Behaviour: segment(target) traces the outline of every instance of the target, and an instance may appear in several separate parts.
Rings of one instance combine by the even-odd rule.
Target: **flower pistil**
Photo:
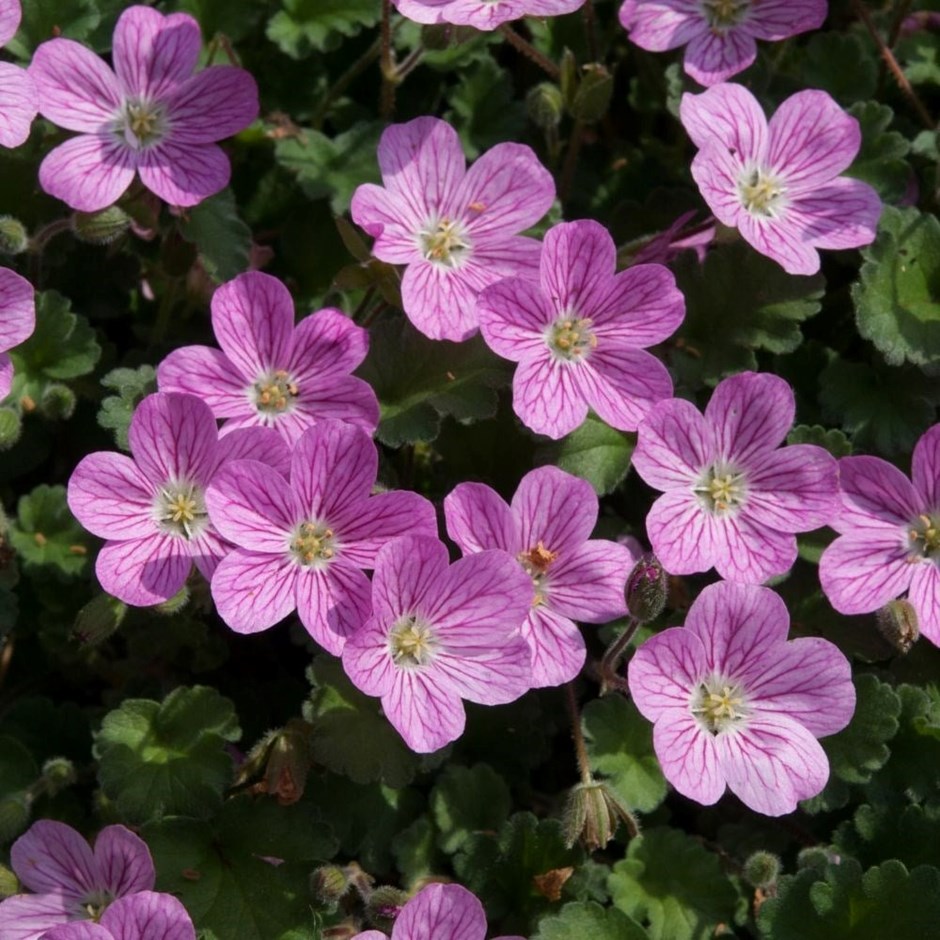
[[[291,542],[290,547],[298,564],[305,566],[320,566],[334,557],[334,531],[325,524],[307,521],[299,525]]]
[[[191,539],[200,533],[207,523],[208,517],[202,487],[190,481],[167,482],[157,496],[156,511],[158,521],[162,529],[173,535]]]
[[[707,731],[714,735],[729,730],[746,718],[749,714],[743,689],[736,683],[720,676],[713,675],[702,681],[694,690],[690,706],[692,712]]]
[[[389,650],[396,666],[407,667],[426,666],[432,661],[437,645],[431,626],[414,615],[409,615],[398,621],[391,629],[388,639]]]

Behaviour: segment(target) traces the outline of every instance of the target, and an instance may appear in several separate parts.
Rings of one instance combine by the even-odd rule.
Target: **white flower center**
[[[787,204],[786,188],[779,178],[760,168],[749,168],[742,173],[738,180],[738,192],[743,207],[755,217],[767,219],[777,219]]]
[[[572,362],[579,362],[587,359],[592,351],[598,344],[597,337],[591,329],[592,319],[567,316],[558,319],[548,327],[545,333],[545,341],[556,358]]]
[[[438,642],[430,625],[415,615],[409,615],[402,618],[393,625],[388,636],[388,649],[395,665],[404,668],[424,667],[432,662],[438,647]]]
[[[747,490],[745,475],[742,471],[729,464],[720,461],[713,464],[704,471],[693,490],[697,495],[702,507],[714,515],[721,515],[738,509],[744,503]]]
[[[249,395],[254,405],[262,416],[274,416],[287,413],[293,410],[295,402],[299,394],[299,387],[290,374],[283,370],[276,370],[259,378],[249,390]]]
[[[703,728],[713,735],[732,730],[743,723],[751,713],[743,687],[735,681],[714,674],[707,677],[693,689],[690,704],[690,710]]]
[[[911,525],[908,534],[909,559],[913,562],[921,560],[929,560],[940,564],[940,513],[921,514]]]
[[[467,238],[463,225],[459,220],[451,220],[444,217],[436,220],[429,220],[425,226],[418,234],[420,248],[425,259],[441,267],[454,269],[460,266],[471,251],[471,245]]]
[[[166,134],[168,127],[165,108],[162,104],[141,99],[126,99],[115,124],[115,130],[127,145],[136,150],[143,150],[159,142]]]
[[[702,11],[709,26],[715,31],[722,32],[742,22],[746,17],[752,0],[702,0]]]
[[[316,569],[322,569],[328,566],[330,560],[334,557],[336,549],[334,531],[324,523],[311,521],[304,521],[296,528],[290,540],[290,550],[297,564],[306,567],[312,567]]]
[[[199,485],[190,481],[168,481],[157,494],[154,510],[159,528],[168,534],[190,540],[201,534],[208,525],[208,516],[204,496],[204,489]]]
[[[557,558],[559,553],[548,550],[540,540],[536,546],[518,554],[517,559],[532,581],[534,592],[531,606],[536,607],[545,603],[546,581],[548,569]]]

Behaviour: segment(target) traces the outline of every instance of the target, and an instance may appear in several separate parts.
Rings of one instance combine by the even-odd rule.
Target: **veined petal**
[[[300,321],[293,331],[291,342],[292,351],[286,368],[298,379],[313,379],[322,378],[331,373],[350,372],[359,366],[365,358],[369,347],[369,334],[367,330],[357,325],[339,309],[325,308],[314,312]]]
[[[78,211],[94,212],[110,206],[124,193],[134,178],[136,158],[133,152],[111,136],[82,134],[57,146],[46,155],[39,168],[39,181],[44,190]]]
[[[155,882],[155,870],[148,846],[141,838],[122,825],[110,825],[101,830],[95,841],[94,858],[98,875],[98,887],[103,888],[116,898],[137,892],[151,890]]]
[[[35,326],[35,291],[30,281],[7,268],[0,268],[0,351],[6,351],[23,342],[33,333]]]
[[[920,633],[936,646],[940,646],[940,569],[935,562],[922,562],[915,566],[910,588],[908,599],[917,613]]]
[[[653,635],[639,647],[629,663],[627,676],[631,696],[641,714],[650,721],[656,722],[674,712],[683,711],[692,717],[691,706],[693,692],[709,670],[702,641],[694,632],[676,626]]]
[[[380,421],[380,407],[373,388],[366,382],[352,375],[332,376],[328,383],[308,380],[301,386],[292,412],[274,418],[271,425],[289,444],[294,444],[308,427],[321,421],[336,421],[357,426],[372,434]]]
[[[95,452],[84,457],[75,468],[69,480],[68,493],[69,508],[82,525],[93,534],[106,539],[129,539],[149,537],[157,532],[154,506],[156,494],[154,484],[145,477],[129,457],[114,452]]]
[[[307,632],[325,649],[334,655],[341,655],[345,641],[364,624],[371,612],[371,584],[362,571],[342,558],[331,561],[322,571],[308,568],[299,572],[295,581],[296,598],[298,614]]]
[[[482,904],[470,891],[456,884],[430,884],[425,887],[406,904],[395,923],[395,931],[405,938],[446,938],[450,940],[482,940],[487,930],[486,917]]]
[[[247,70],[232,66],[210,66],[186,79],[169,93],[166,104],[174,141],[186,144],[206,144],[225,139],[244,129],[257,117],[259,109],[257,83]]]
[[[739,213],[735,222],[743,239],[760,253],[777,262],[788,274],[809,276],[818,273],[820,266],[820,258],[817,250],[804,236],[800,217],[791,215],[785,208],[780,217],[773,219],[755,216],[743,210]]]
[[[742,218],[751,216],[744,208],[738,187],[740,178],[745,170],[743,161],[725,145],[714,138],[706,141],[691,162],[691,173],[703,198],[718,220],[729,227],[739,227]]]
[[[732,28],[723,32],[708,30],[702,31],[690,41],[686,49],[684,60],[684,70],[698,83],[707,87],[723,82],[752,65],[756,58],[757,50],[754,38],[746,30]]]
[[[707,571],[715,564],[718,553],[723,547],[718,522],[699,504],[690,487],[689,491],[675,490],[666,493],[655,501],[646,518],[647,533],[654,552],[666,570],[672,574],[689,574]]]
[[[458,342],[467,339],[479,329],[479,323],[476,311],[476,300],[480,291],[499,276],[471,258],[466,259],[458,268],[445,267],[422,258],[406,267],[401,286],[403,308],[407,316],[417,329],[430,338]]]
[[[344,670],[354,685],[366,694],[374,696],[383,696],[391,690],[398,671],[394,665],[388,643],[389,625],[377,620],[374,613],[357,632],[348,638],[342,649],[342,661]]]
[[[32,122],[36,116],[38,109],[38,93],[32,80],[26,70],[5,62],[0,62],[0,145],[7,148],[17,147],[24,143],[29,136]]]
[[[761,0],[757,15],[750,16],[741,27],[758,39],[770,41],[779,41],[800,33],[820,28],[825,20],[829,5],[823,0]]]
[[[217,567],[211,581],[212,596],[218,612],[227,625],[237,633],[250,634],[269,629],[293,611],[296,605],[294,583],[299,573],[298,567],[288,555],[277,556],[236,549],[224,558]]]
[[[867,245],[874,241],[883,205],[876,191],[865,182],[840,176],[818,187],[794,200],[787,208],[787,219],[801,231],[804,240],[819,248],[832,249],[846,249]]]
[[[912,479],[914,488],[926,507],[940,507],[940,424],[935,424],[922,435],[915,446],[912,462]]]
[[[140,152],[138,168],[142,183],[161,199],[171,205],[183,207],[191,207],[220,191],[228,184],[231,170],[227,155],[217,145],[180,143],[168,138],[157,145]]]
[[[644,348],[660,343],[673,334],[684,318],[685,304],[683,295],[677,288],[674,275],[663,264],[638,264],[606,281],[597,281],[598,289],[591,298],[590,317],[592,321],[592,331],[597,337],[600,345],[609,339],[628,346]]]
[[[630,40],[641,48],[656,52],[667,51],[685,45],[708,27],[699,4],[693,0],[625,0],[619,11],[619,19],[623,27],[628,30]]]
[[[683,709],[668,709],[656,723],[653,730],[654,749],[664,775],[671,785],[681,794],[703,805],[713,805],[724,794],[726,779],[716,752],[716,739],[701,727],[687,706]]]
[[[736,159],[742,166],[749,162],[760,162],[764,156],[768,138],[767,123],[764,113],[753,94],[741,85],[730,83],[717,86],[697,95],[683,94],[680,105],[680,120],[697,147],[702,148],[711,140],[734,152]]]
[[[631,459],[634,468],[643,480],[651,486],[664,491],[680,487],[690,487],[709,463],[714,459],[716,446],[713,428],[691,402],[681,399],[672,399],[658,403],[649,412],[639,426],[637,444]]]
[[[508,505],[492,488],[481,483],[466,482],[458,485],[444,500],[444,510],[448,536],[454,541],[465,555],[491,549],[502,549],[511,553],[518,552],[522,547],[521,535]]]
[[[7,397],[12,386],[13,376],[14,371],[11,359],[7,353],[0,353],[0,400]]]
[[[4,46],[13,38],[19,27],[22,15],[20,0],[0,0],[0,47]]]
[[[612,236],[604,226],[592,219],[554,225],[545,235],[540,263],[540,280],[543,293],[549,298],[558,315],[571,314],[583,317],[591,317],[599,299],[603,302],[608,283],[613,278],[616,267],[616,249]],[[603,292],[598,299],[598,284]]]
[[[580,672],[586,658],[585,641],[576,624],[569,618],[547,607],[541,605],[532,608],[522,626],[522,634],[531,652],[531,688],[554,687],[573,680]]]
[[[166,601],[182,588],[192,567],[192,560],[184,539],[167,535],[153,535],[146,538],[122,541],[107,541],[99,552],[96,564],[96,574],[103,589],[131,606],[152,606]]]
[[[605,623],[627,614],[624,591],[627,579],[636,560],[628,547],[608,540],[596,539],[584,543],[561,555],[549,568],[549,602],[552,609],[565,616],[584,623]]]
[[[879,535],[882,540],[902,540],[906,529],[925,507],[913,485],[897,467],[877,457],[863,455],[843,458],[839,461],[840,483],[842,498],[841,511],[831,524],[839,533],[858,535],[870,533]]]
[[[909,552],[900,535],[868,532],[855,536],[840,536],[823,551],[819,564],[819,576],[823,591],[834,608],[841,613],[856,614],[875,611],[908,590],[917,567],[908,561]]]
[[[0,939],[5,940],[39,940],[43,938],[56,936],[54,931],[63,929],[57,925],[65,925],[73,918],[76,901],[58,893],[50,894],[18,894],[0,901]],[[107,933],[101,940],[114,940]],[[88,940],[97,940],[94,936]]]
[[[434,683],[449,693],[455,693],[463,699],[480,704],[491,705],[505,704],[516,700],[532,687],[532,654],[530,646],[520,634],[499,647],[482,651],[471,657],[441,652],[427,670],[428,684]]]
[[[465,710],[459,694],[451,689],[438,685],[422,671],[395,670],[394,682],[388,692],[382,696],[382,706],[386,716],[412,750],[418,753],[429,753],[436,751],[460,737],[465,727]]]
[[[716,519],[714,530],[719,549],[714,560],[715,569],[725,580],[743,584],[758,584],[772,577],[783,574],[791,568],[797,558],[797,543],[794,535],[753,523],[746,511]]]
[[[576,380],[577,365],[553,358],[546,347],[543,355],[538,358],[528,358],[519,363],[513,381],[513,409],[525,425],[536,432],[557,440],[579,427],[587,417],[588,405]]]
[[[350,210],[353,220],[371,236],[375,239],[372,249],[374,257],[395,264],[408,264],[422,258],[418,234],[427,222],[426,214],[403,195],[375,184],[367,183],[357,187],[351,201]]]
[[[257,413],[249,401],[248,390],[249,384],[222,351],[209,347],[196,345],[181,347],[172,351],[157,367],[158,390],[195,394],[208,404],[216,418],[222,419]]]
[[[224,444],[218,448],[219,467],[232,460],[258,460],[286,479],[289,475],[292,452],[287,443],[274,431],[268,428],[254,426],[233,429],[226,434]]]
[[[488,346],[501,357],[517,362],[542,355],[546,348],[546,332],[556,317],[556,311],[535,282],[517,278],[505,278],[485,288],[477,298],[477,311],[482,335]]]
[[[449,557],[446,547],[439,540],[423,536],[406,536],[386,543],[377,554],[372,584],[374,616],[386,633],[398,618],[409,613],[426,614],[436,602],[440,593],[439,585],[447,570]]]
[[[512,500],[511,509],[523,550],[534,549],[540,542],[549,552],[560,553],[578,548],[588,539],[597,521],[598,509],[598,497],[592,486],[585,480],[551,465],[533,469],[522,478]]]
[[[78,898],[99,888],[97,868],[92,851],[85,839],[72,827],[58,821],[41,819],[34,823],[12,846],[10,857],[13,869],[22,884],[31,891],[38,893],[58,893],[70,898]]]
[[[233,550],[234,546],[220,535],[210,526],[187,541],[187,550],[196,568],[209,583],[219,563]]]
[[[170,894],[147,891],[142,891],[117,900],[108,906],[101,918],[100,922],[116,940],[184,940],[195,940],[195,930],[188,913],[180,901]]]
[[[42,940],[114,940],[114,935],[99,924],[88,921],[74,921],[70,923],[58,925],[46,933],[36,933],[36,937]],[[2,940],[7,940],[5,933]]]

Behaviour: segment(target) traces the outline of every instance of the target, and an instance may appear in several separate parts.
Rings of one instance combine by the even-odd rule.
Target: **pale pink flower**
[[[32,122],[38,111],[38,96],[34,84],[27,71],[7,62],[0,62],[0,146],[12,148],[23,144],[28,138]],[[20,0],[0,0],[0,47],[5,46],[17,31],[22,15]]]

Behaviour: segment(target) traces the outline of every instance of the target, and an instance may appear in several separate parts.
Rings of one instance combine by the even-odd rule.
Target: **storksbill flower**
[[[7,352],[27,339],[34,332],[36,319],[35,308],[35,294],[32,283],[8,268],[0,267],[0,400],[9,394],[13,378],[13,366]]]
[[[9,62],[0,62],[0,146],[12,148],[23,144],[29,136],[31,125],[38,111],[38,95],[34,84],[27,71]],[[18,30],[22,14],[20,0],[0,0],[0,47],[5,46]]]
[[[547,17],[566,14],[580,8],[586,0],[392,0],[401,14],[416,22],[426,24],[447,23],[469,26],[485,31],[494,30],[505,22],[527,16]]]

